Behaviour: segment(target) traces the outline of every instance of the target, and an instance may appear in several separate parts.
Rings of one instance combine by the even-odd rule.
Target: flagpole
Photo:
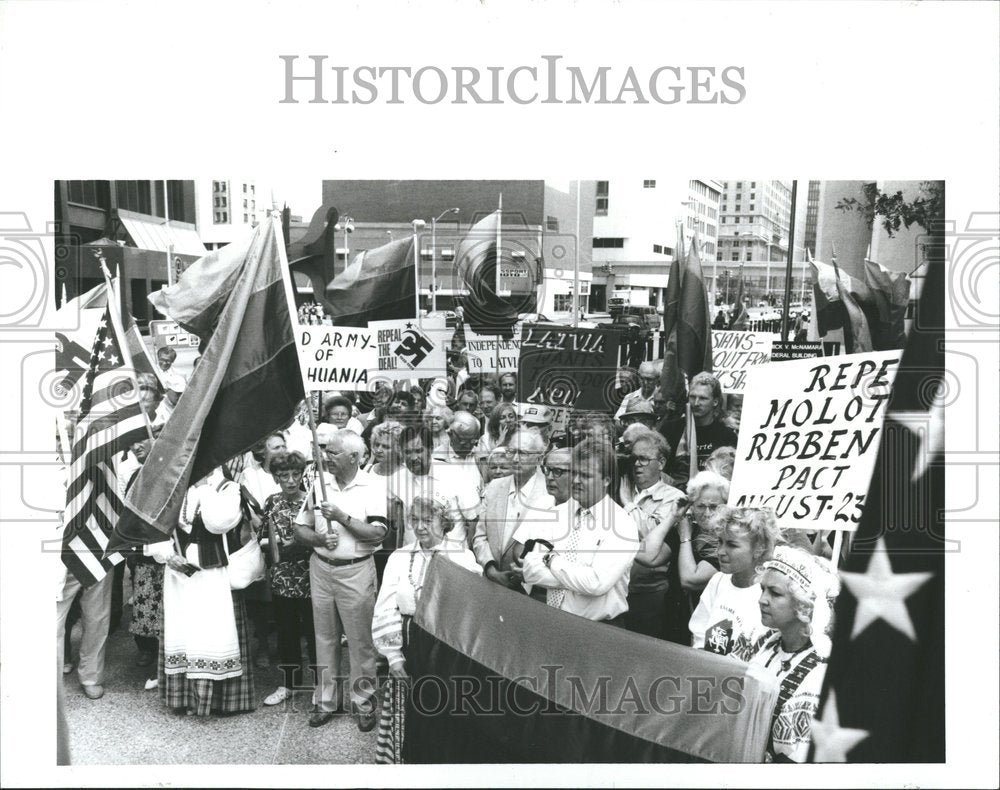
[[[502,251],[502,191],[498,196],[498,210],[496,236],[496,292],[498,297],[500,297],[500,288]],[[496,352],[495,367],[496,375],[500,376],[500,335],[496,334]]]
[[[298,344],[298,332],[300,328],[298,321],[298,316],[291,279],[291,274],[285,246],[273,213],[269,211],[267,217],[279,256],[279,263],[286,299],[290,322]],[[303,388],[309,427],[312,435],[314,456],[314,461],[319,472],[318,477],[322,499],[326,502],[327,496],[324,475],[325,471],[323,461],[323,457],[320,452],[315,419],[312,409],[312,393],[308,387],[300,366],[300,374],[303,378]]]
[[[836,530],[834,537],[834,541],[832,551],[832,563],[835,570],[839,567],[840,555],[842,550],[843,536],[843,530]]]
[[[580,251],[579,247],[580,233],[580,200],[581,190],[580,181],[577,179],[576,192],[576,242],[574,245],[574,272],[573,287],[572,324],[575,329],[579,326],[579,286],[580,264]],[[606,293],[606,302],[608,297]]]
[[[103,255],[99,255],[99,260],[109,296],[109,308],[107,312],[111,319],[112,328],[123,356],[127,353],[127,346],[125,336],[118,311],[121,307],[119,296],[114,286]],[[140,390],[134,367],[134,361],[130,359],[131,365],[127,367],[131,381],[135,389],[137,401],[139,400]],[[149,417],[140,402],[140,412],[142,413],[148,436],[151,443],[155,441]]]
[[[792,180],[790,223],[788,249],[786,259],[786,268],[783,299],[782,320],[781,325],[782,341],[786,341],[788,337],[789,310],[791,295],[791,284],[794,250],[797,190],[797,180]]]

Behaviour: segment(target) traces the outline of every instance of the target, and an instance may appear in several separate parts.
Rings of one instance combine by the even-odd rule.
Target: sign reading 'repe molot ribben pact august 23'
[[[775,363],[749,368],[729,503],[734,506],[772,507],[781,526],[814,530],[856,530],[878,451],[887,402],[902,352],[890,351]]]

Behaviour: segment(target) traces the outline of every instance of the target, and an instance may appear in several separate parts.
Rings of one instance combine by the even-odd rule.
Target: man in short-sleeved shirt
[[[310,563],[310,581],[317,659],[320,670],[319,683],[313,697],[315,707],[309,722],[314,727],[326,724],[340,706],[343,691],[337,687],[337,676],[341,662],[341,635],[346,634],[350,659],[350,698],[358,718],[359,729],[368,732],[375,724],[376,658],[371,631],[377,588],[376,572],[372,556],[387,532],[385,487],[359,468],[365,445],[357,433],[345,429],[328,436],[324,451],[327,468],[333,472],[324,474],[325,498],[317,478],[296,521],[298,539],[314,548]]]

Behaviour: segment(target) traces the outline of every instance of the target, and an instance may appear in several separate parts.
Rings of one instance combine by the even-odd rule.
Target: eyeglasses
[[[550,477],[557,479],[561,478],[565,474],[570,471],[568,468],[560,468],[548,466],[542,466],[541,468],[544,475]]]
[[[514,449],[508,448],[507,454],[512,457],[527,456],[536,456],[542,453],[540,451],[534,451],[528,450]]]
[[[292,481],[300,479],[303,477],[303,472],[299,471],[284,471],[274,473],[274,477],[278,480],[283,481]]]
[[[639,457],[634,455],[632,459],[633,465],[637,468],[644,468],[653,463],[657,461],[658,459]]]

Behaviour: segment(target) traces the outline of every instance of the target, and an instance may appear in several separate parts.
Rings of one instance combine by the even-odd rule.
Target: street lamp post
[[[448,214],[457,214],[461,211],[459,207],[454,207],[445,210],[436,217],[431,220],[432,231],[431,242],[432,246],[431,253],[432,258],[431,285],[431,311],[436,312],[436,296],[437,292],[436,273],[436,260],[437,256],[436,237],[436,225],[439,220]]]
[[[416,316],[420,317],[420,275],[419,271],[420,265],[419,233],[426,225],[424,220],[418,218],[411,220],[411,224],[413,233],[413,249],[415,273],[415,292]]]

